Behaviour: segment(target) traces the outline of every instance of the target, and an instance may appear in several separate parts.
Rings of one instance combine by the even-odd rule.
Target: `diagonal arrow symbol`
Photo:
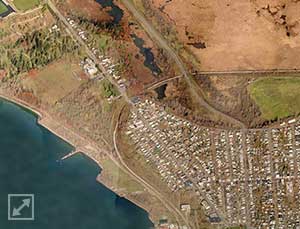
[[[31,207],[30,206],[31,199],[29,198],[27,199],[23,199],[22,202],[23,200],[23,204],[17,208],[13,208],[13,216],[19,216],[21,215],[20,211],[21,212],[23,208],[27,207]]]

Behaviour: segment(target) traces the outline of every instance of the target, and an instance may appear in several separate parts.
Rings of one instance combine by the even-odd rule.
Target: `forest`
[[[64,55],[68,53],[73,53],[77,55],[80,53],[80,49],[77,43],[69,36],[65,34],[58,30],[49,32],[48,28],[40,31],[35,31],[31,33],[27,33],[21,38],[17,40],[14,44],[10,44],[0,45],[0,69],[6,71],[6,76],[10,77],[14,77],[33,69],[41,68],[53,61],[59,59]]]

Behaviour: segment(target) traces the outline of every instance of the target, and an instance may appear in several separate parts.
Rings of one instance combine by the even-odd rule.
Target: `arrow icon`
[[[23,208],[28,207],[28,208],[30,207],[31,199],[29,198],[27,199],[23,199],[22,202],[23,200],[23,204],[17,208],[13,208],[13,212],[12,216],[14,217],[15,216],[19,216],[21,215],[20,211],[21,212]]]

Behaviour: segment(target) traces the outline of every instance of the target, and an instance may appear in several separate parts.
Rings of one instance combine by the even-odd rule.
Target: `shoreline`
[[[59,138],[64,141],[80,153],[86,156],[97,164],[102,171],[96,177],[95,181],[100,183],[113,192],[117,195],[131,202],[140,208],[146,211],[150,220],[153,224],[155,228],[156,224],[148,209],[141,203],[139,203],[131,198],[128,198],[126,194],[120,193],[115,189],[109,186],[106,181],[101,179],[101,174],[103,170],[103,166],[101,164],[100,160],[93,156],[91,151],[98,152],[101,156],[102,152],[96,148],[89,142],[86,139],[70,130],[64,126],[58,126],[75,134],[79,138],[82,143],[89,143],[83,147],[78,143],[76,143],[76,140],[73,140],[59,133],[54,127],[49,124],[52,122],[56,122],[56,124],[60,124],[53,119],[48,113],[37,108],[33,106],[27,102],[20,99],[14,96],[8,95],[1,90],[0,93],[0,98],[6,101],[14,104],[22,108],[24,108],[31,112],[37,116],[37,124],[45,128],[53,134]],[[121,166],[118,163],[115,164],[119,167]],[[106,154],[108,153],[103,153]]]
[[[0,98],[26,109],[33,113],[33,114],[37,116],[37,124],[45,128],[58,137],[67,143],[76,150],[84,154],[92,160],[97,163],[97,164],[102,170],[101,164],[98,160],[89,153],[85,151],[83,152],[80,151],[81,147],[76,143],[71,140],[71,139],[64,136],[57,131],[52,127],[51,127],[45,122],[44,121],[46,118],[53,120],[48,113],[43,112],[39,110],[40,109],[34,107],[30,104],[18,98],[6,95],[2,93],[0,93]],[[65,128],[67,129],[68,128],[64,127]],[[81,135],[80,138],[82,138]]]

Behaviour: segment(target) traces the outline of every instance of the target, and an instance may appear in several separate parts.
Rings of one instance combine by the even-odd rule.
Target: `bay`
[[[82,154],[76,155],[62,162],[60,158],[70,152],[73,148],[43,127],[37,124],[37,117],[29,111],[7,101],[0,100],[0,229],[148,229],[154,227],[145,211],[125,199],[120,197],[95,180],[100,169],[97,164]],[[35,221],[8,221],[8,194],[24,194],[34,194],[35,200]]]

